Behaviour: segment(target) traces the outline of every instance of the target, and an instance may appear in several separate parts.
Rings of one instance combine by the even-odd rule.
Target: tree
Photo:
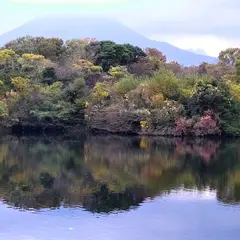
[[[68,84],[66,88],[65,88],[63,93],[65,98],[68,99],[66,100],[72,103],[75,103],[77,99],[79,99],[83,97],[84,95],[84,91],[86,86],[85,81],[83,78],[78,78],[73,81],[73,82]]]
[[[56,38],[51,38],[37,37],[25,36],[27,37],[22,37],[15,40],[11,41],[5,45],[4,44],[4,48],[8,49],[12,49],[14,51],[19,55],[28,54],[32,54],[41,55],[53,61],[54,61],[58,60],[61,55],[63,51],[63,45],[64,43],[62,39]]]
[[[63,46],[64,42],[62,39],[58,38],[46,38],[40,37],[42,38],[36,38],[37,44],[36,49],[37,47],[37,52],[39,55],[43,55],[46,58],[51,60],[52,61],[58,61],[61,56],[63,52]]]
[[[86,45],[86,59],[96,64],[97,60],[99,57],[101,53],[101,47],[100,42],[96,41],[92,42],[91,42]]]
[[[99,42],[95,42],[91,43],[86,47],[87,53],[88,58],[93,60],[93,64],[102,66],[103,70],[107,72],[111,67],[115,67],[119,65],[121,66],[130,64],[138,61],[138,59],[142,56],[146,56],[146,54],[140,48],[132,46],[133,45],[127,44],[116,44],[115,42],[111,41],[101,41]]]
[[[187,104],[187,108],[191,116],[197,115],[202,116],[204,112],[208,110],[212,110],[217,113],[222,114],[226,114],[224,113],[230,109],[231,109],[231,100],[226,86],[217,85],[212,82],[210,82],[199,80],[195,85],[195,89],[193,94],[192,95],[188,100]]]
[[[178,100],[178,99],[180,95],[180,91],[178,83],[173,73],[166,70],[161,70],[163,71],[158,72],[149,80],[148,85],[153,95],[157,94],[162,93],[164,97],[165,98],[173,100]]]
[[[236,63],[236,61],[239,57],[240,59],[240,49],[238,48],[229,48],[225,50],[220,52],[219,56],[219,60],[222,62],[231,66],[234,66]]]
[[[109,70],[111,66],[115,66],[119,64],[120,66],[120,59],[123,57],[120,55],[118,55],[121,50],[119,48],[117,53],[117,46],[114,42],[110,41],[101,41],[100,44],[101,48],[101,52],[98,57],[96,61],[97,61],[97,65],[101,65],[104,71],[108,71]],[[123,49],[121,54],[123,54],[124,50]]]
[[[235,75],[235,71],[234,66],[231,66],[223,62],[220,62],[216,64],[208,64],[206,65],[206,69],[207,75],[212,77],[214,80],[221,81],[226,75],[231,76]]]
[[[166,60],[167,60],[165,55],[161,52],[155,48],[146,48],[145,53],[146,51],[147,56],[150,58],[154,58],[160,61],[160,62],[164,62],[165,64]]]
[[[54,83],[55,82],[57,78],[55,69],[53,68],[55,67],[45,67],[47,68],[43,69],[42,74],[43,82],[44,82],[50,85]]]
[[[236,68],[236,78],[239,83],[240,81],[240,59],[237,59],[235,66]]]
[[[51,68],[53,72],[53,69],[54,65],[50,60],[45,58],[43,55],[33,54],[23,54],[21,58],[18,59],[18,63],[22,66],[21,67],[22,72],[26,74],[30,77],[34,78],[34,80],[38,80],[48,76],[46,75],[49,74],[50,74]]]
[[[204,62],[200,64],[198,70],[199,75],[206,75],[207,73],[207,65],[209,65],[205,62]]]
[[[65,42],[64,47],[64,51],[62,55],[62,60],[65,61],[75,62],[78,60],[82,59],[86,59],[87,55],[87,52],[86,47],[88,43],[84,40],[74,39],[73,40],[69,40]]]
[[[3,48],[7,49],[11,49],[17,53],[19,55],[24,55],[22,54],[27,53],[38,54],[37,49],[36,44],[37,46],[36,38],[30,36],[26,36],[24,37],[18,38],[15,40],[13,40],[4,45]]]
[[[172,62],[166,63],[163,65],[165,66],[167,70],[172,71],[174,74],[179,75],[183,72],[183,69],[179,63],[175,61],[170,61]]]
[[[140,58],[137,62],[133,63],[128,66],[128,71],[129,73],[135,75],[133,76],[139,77],[152,76],[154,72],[151,64],[148,60],[147,58],[143,57],[144,58]]]
[[[126,44],[122,45],[125,46],[128,50],[130,55],[129,58],[129,62],[126,64],[128,65],[132,63],[134,63],[138,62],[141,58],[146,57],[146,53],[140,48],[136,46],[134,46],[130,44]]]
[[[1,50],[0,51],[0,70],[3,69],[4,71],[9,70],[13,71],[15,69],[17,65],[17,61],[18,55],[12,50],[7,49],[3,49]]]

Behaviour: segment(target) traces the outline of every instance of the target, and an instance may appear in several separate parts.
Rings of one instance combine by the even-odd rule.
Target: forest
[[[88,129],[107,132],[146,135],[183,136],[204,136],[219,135],[240,136],[240,49],[236,48],[227,49],[220,52],[217,63],[213,64],[203,63],[198,66],[182,66],[176,62],[168,62],[167,57],[157,49],[148,48],[144,49],[128,44],[120,44],[110,41],[98,41],[94,39],[76,39],[65,41],[63,39],[25,36],[12,41],[4,45],[0,50],[0,120],[1,130],[40,131],[68,131],[83,130]]]

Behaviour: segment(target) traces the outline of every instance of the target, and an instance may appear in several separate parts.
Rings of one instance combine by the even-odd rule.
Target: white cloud
[[[231,46],[228,41],[225,40],[217,37],[211,36],[206,35],[208,36],[201,35],[203,36],[199,36],[193,35],[195,36],[188,36],[177,39],[175,37],[175,40],[171,41],[172,44],[178,47],[185,49],[193,48],[196,49],[200,47],[201,48],[205,50],[205,51],[208,55],[217,57],[219,55],[220,51],[225,49]]]
[[[173,35],[169,36],[159,35],[153,35],[149,38],[153,39],[168,42],[182,49],[196,49],[200,48],[204,50],[208,55],[212,56],[217,57],[220,52],[220,51],[232,46],[234,44],[228,40],[221,38],[209,35],[179,35],[175,36]]]
[[[25,3],[32,3],[30,4],[37,3],[35,4],[44,3],[44,4],[51,3],[63,3],[67,4],[71,3],[78,4],[109,4],[121,2],[126,1],[124,0],[92,0],[11,0],[12,2]]]

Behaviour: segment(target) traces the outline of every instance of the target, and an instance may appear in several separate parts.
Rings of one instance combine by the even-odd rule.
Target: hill
[[[129,43],[144,48],[149,47],[156,48],[164,53],[167,57],[168,61],[177,61],[181,64],[186,66],[193,65],[198,65],[202,62],[212,63],[217,61],[216,58],[193,53],[192,52],[180,49],[168,43],[151,40],[132,30],[116,21],[99,17],[67,16],[59,15],[57,16],[47,16],[35,19],[19,27],[1,35],[0,36],[0,46],[4,45],[7,42],[26,35],[34,36],[53,37],[58,37],[64,40],[78,38],[85,38],[90,37],[99,40],[111,40],[120,43]]]

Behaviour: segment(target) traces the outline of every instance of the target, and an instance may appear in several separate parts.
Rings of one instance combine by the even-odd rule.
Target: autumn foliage
[[[159,49],[149,48],[144,49],[128,44],[118,44],[112,41],[98,41],[93,38],[66,40],[55,38],[32,37],[28,36],[14,40],[6,44],[0,51],[0,79],[1,125],[11,127],[17,125],[39,127],[43,129],[47,126],[75,127],[82,123],[83,129],[86,124],[90,129],[104,130],[117,133],[127,133],[180,136],[185,135],[197,136],[220,135],[240,135],[240,78],[239,49],[229,49],[219,54],[219,62],[215,64],[202,63],[198,66],[185,67],[176,62],[168,62],[167,57]]]

